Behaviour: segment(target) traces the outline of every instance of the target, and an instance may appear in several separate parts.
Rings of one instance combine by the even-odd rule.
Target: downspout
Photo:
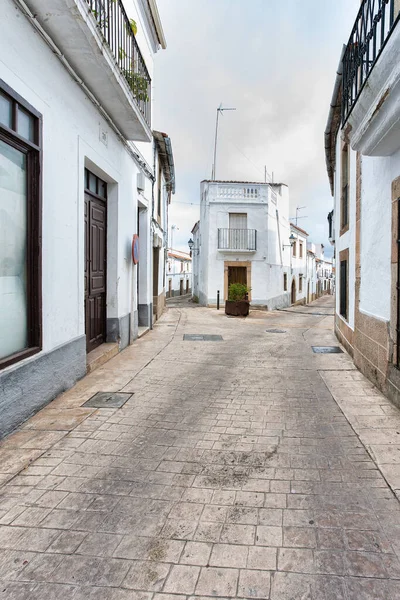
[[[278,209],[277,208],[276,211],[277,226],[278,234],[278,239],[280,255],[281,267],[283,267],[282,247],[281,242],[280,230],[279,213]]]

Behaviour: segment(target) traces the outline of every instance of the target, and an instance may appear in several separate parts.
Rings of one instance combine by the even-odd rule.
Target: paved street
[[[400,413],[357,371],[347,354],[314,354],[310,346],[339,345],[332,333],[332,297],[325,297],[308,306],[270,313],[255,311],[246,319],[227,318],[222,311],[187,305],[169,308],[153,331],[86,378],[32,418],[0,446],[0,597],[9,600],[184,600],[189,597],[252,598],[279,600],[394,600],[400,598],[400,508],[394,492],[400,488]],[[89,408],[81,406],[98,391],[133,393],[122,408]],[[184,334],[223,336],[221,341],[183,340]]]

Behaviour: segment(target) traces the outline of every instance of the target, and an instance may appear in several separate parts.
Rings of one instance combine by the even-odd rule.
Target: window
[[[284,279],[283,283],[284,287],[284,291],[287,291],[287,275],[288,274],[284,273]]]
[[[341,235],[347,231],[349,225],[348,214],[349,192],[349,156],[348,145],[344,144],[342,148],[341,159],[341,231]]]
[[[12,90],[0,80],[0,274],[0,367],[4,367],[41,350],[41,236],[40,169],[41,124],[40,115]]]
[[[299,258],[303,258],[303,242],[299,241]]]
[[[303,282],[303,276],[301,275],[299,275],[299,292],[302,292]]]
[[[347,258],[341,258],[344,257],[344,253],[339,253],[341,254],[340,263],[340,310],[340,315],[347,320],[348,318],[348,262]]]
[[[297,243],[295,240],[292,247],[292,256],[295,257],[297,256]]]

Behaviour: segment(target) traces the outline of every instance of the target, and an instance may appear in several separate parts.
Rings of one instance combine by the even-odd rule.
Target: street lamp
[[[290,244],[283,244],[282,246],[283,251],[285,247],[292,247],[294,244],[296,240],[296,238],[293,233],[292,233],[289,238],[289,240]]]
[[[190,238],[188,242],[188,245],[191,252],[194,246],[194,242],[192,238]]]

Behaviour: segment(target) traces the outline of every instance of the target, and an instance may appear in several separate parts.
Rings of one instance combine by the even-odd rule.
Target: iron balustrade
[[[151,127],[151,79],[135,37],[133,29],[135,25],[134,21],[129,19],[125,11],[122,0],[86,0],[90,12],[96,21],[98,27],[109,47],[135,99],[137,105],[147,124]]]
[[[342,124],[346,122],[372,70],[392,32],[399,18],[399,14],[395,14],[395,6],[396,0],[363,0],[347,45],[343,60],[343,84],[342,107]]]
[[[257,231],[254,229],[237,229],[223,228],[218,230],[218,249],[223,250],[239,250],[256,251],[257,247]]]

